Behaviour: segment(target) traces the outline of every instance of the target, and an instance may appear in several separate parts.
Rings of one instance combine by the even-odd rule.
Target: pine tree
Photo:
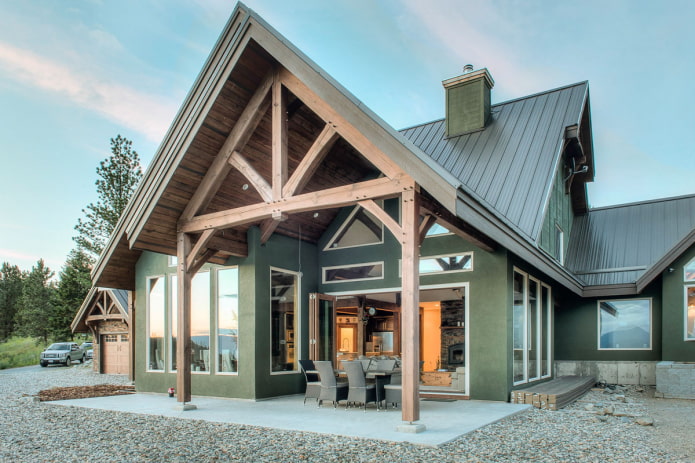
[[[25,274],[22,294],[19,300],[19,306],[15,317],[16,327],[15,332],[22,336],[41,338],[47,344],[51,332],[49,323],[54,311],[55,301],[55,286],[50,280],[54,274],[45,264],[41,258],[30,271]]]
[[[13,335],[15,324],[15,315],[17,311],[20,298],[22,294],[22,271],[15,265],[11,265],[5,261],[0,269],[0,342],[3,342]]]
[[[104,248],[120,217],[142,176],[142,170],[140,166],[139,155],[132,148],[132,141],[118,135],[115,139],[111,138],[111,156],[104,160],[96,170],[98,177],[96,181],[98,199],[96,204],[91,203],[82,211],[86,215],[85,219],[78,219],[78,223],[75,227],[79,235],[73,238],[77,245],[88,252],[92,261],[98,257]]]
[[[70,252],[62,270],[59,275],[60,279],[57,286],[57,295],[56,302],[49,320],[49,328],[53,339],[67,339],[72,337],[72,332],[70,326],[77,312],[84,300],[91,286],[90,274],[91,270],[90,258],[83,249],[77,248]]]

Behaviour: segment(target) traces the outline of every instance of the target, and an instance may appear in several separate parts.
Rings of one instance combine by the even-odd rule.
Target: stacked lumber
[[[552,410],[557,410],[566,406],[573,402],[590,390],[596,382],[594,377],[578,376],[563,376],[544,383],[528,387],[524,389],[512,391],[511,402],[518,404],[531,404],[536,408]]]

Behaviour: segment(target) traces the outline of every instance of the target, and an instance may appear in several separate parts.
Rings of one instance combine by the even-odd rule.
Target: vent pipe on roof
[[[446,137],[452,137],[476,131],[483,130],[490,117],[491,98],[490,94],[495,82],[486,68],[475,71],[472,64],[466,64],[463,69],[463,74],[442,82],[446,92]]]

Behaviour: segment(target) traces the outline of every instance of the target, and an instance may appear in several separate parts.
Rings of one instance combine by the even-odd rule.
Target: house
[[[629,364],[651,376],[658,361],[695,361],[694,313],[686,308],[695,301],[695,195],[591,210],[585,185],[595,177],[588,83],[583,82],[498,104],[491,104],[492,76],[486,69],[471,70],[444,82],[446,118],[396,132],[243,4],[237,6],[92,272],[94,284],[134,293],[134,371],[137,390],[161,392],[175,386],[180,403],[190,402],[192,394],[256,399],[304,392],[297,360],[307,358],[339,361],[366,356],[399,357],[403,373],[403,421],[419,420],[418,394],[506,401],[513,389],[552,378],[556,370],[616,370]]]
[[[92,287],[85,298],[71,325],[72,332],[83,332],[91,334],[94,341],[93,346],[93,369],[99,373],[116,374],[127,374],[133,379],[132,364],[131,359],[134,351],[131,347],[132,338],[131,327],[131,313],[129,301],[129,292],[121,289],[115,289]]]

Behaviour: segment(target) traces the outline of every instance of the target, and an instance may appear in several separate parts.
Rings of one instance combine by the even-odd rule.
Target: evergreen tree
[[[78,223],[75,227],[79,235],[73,238],[80,248],[84,249],[89,253],[92,260],[96,259],[101,253],[142,176],[138,153],[132,149],[132,141],[118,135],[115,139],[111,138],[111,156],[100,163],[96,171],[99,178],[96,182],[98,197],[96,204],[91,203],[82,211],[86,215],[85,219],[78,219]]]
[[[0,269],[0,342],[3,342],[13,335],[15,324],[15,317],[22,292],[22,271],[15,265],[11,265],[5,261]]]
[[[91,286],[90,274],[91,270],[90,258],[84,250],[77,248],[70,252],[62,270],[59,275],[60,279],[57,286],[57,298],[52,314],[49,318],[49,328],[53,339],[65,339],[72,338],[72,332],[70,326],[79,308],[83,302]]]
[[[19,306],[15,317],[16,325],[15,332],[22,336],[41,338],[46,344],[51,333],[50,326],[50,320],[53,315],[55,303],[55,286],[50,280],[54,274],[45,264],[41,258],[29,273],[25,274],[22,294],[19,300]]]

